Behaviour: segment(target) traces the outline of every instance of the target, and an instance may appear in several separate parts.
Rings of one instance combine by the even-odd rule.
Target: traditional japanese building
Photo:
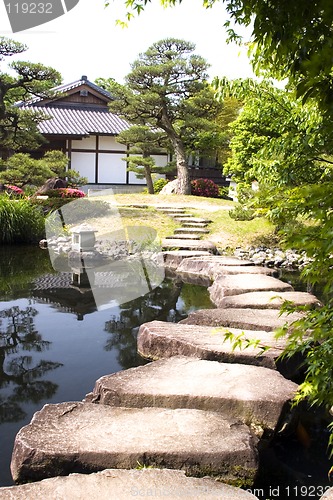
[[[108,92],[88,80],[86,76],[82,76],[80,80],[67,84],[59,86],[54,89],[56,96],[51,99],[35,99],[29,102],[28,106],[43,112],[49,118],[39,123],[39,130],[47,140],[42,150],[58,149],[66,153],[69,160],[69,167],[75,170],[88,179],[87,189],[112,188],[116,191],[131,191],[142,190],[145,184],[145,179],[139,179],[134,172],[127,172],[127,163],[123,159],[127,154],[126,146],[117,142],[116,138],[119,133],[130,126],[127,122],[109,111],[108,104],[113,97]],[[165,166],[168,160],[167,154],[160,154],[153,157],[158,166]]]

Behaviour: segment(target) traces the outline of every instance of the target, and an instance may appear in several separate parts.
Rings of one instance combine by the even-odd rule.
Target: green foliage
[[[232,347],[232,351],[246,349],[251,348],[259,350],[256,356],[261,356],[262,354],[270,349],[270,347],[262,345],[260,339],[248,338],[244,332],[236,334],[228,330],[224,332],[224,328],[223,330],[224,334],[224,338],[223,342],[230,342]],[[220,331],[219,328],[215,330]]]
[[[10,152],[20,150],[23,148],[33,149],[38,147],[44,140],[37,127],[39,122],[45,118],[42,112],[14,105],[18,101],[26,102],[35,97],[46,97],[52,95],[51,88],[61,83],[61,77],[59,73],[52,68],[37,63],[18,61],[14,61],[8,66],[13,70],[16,76],[0,71],[0,149]],[[2,36],[0,38],[0,62],[8,57],[22,53],[27,49],[24,45]]]
[[[90,200],[86,198],[80,198],[83,202],[78,204],[76,203],[71,206],[71,211],[67,210],[66,213],[66,224],[75,224],[83,222],[88,219],[102,217],[108,214],[110,210],[110,206],[107,202],[100,200]],[[56,198],[43,199],[31,198],[29,203],[42,208],[44,214],[46,215],[57,210],[68,203],[75,201],[73,198],[67,197],[54,197]]]
[[[291,2],[287,0],[273,0],[269,2],[265,0],[202,0],[203,7],[209,8],[218,1],[224,4],[229,18],[224,24],[230,41],[242,42],[242,38],[237,32],[237,26],[253,26],[251,38],[248,45],[254,69],[258,76],[267,73],[274,78],[283,80],[288,79],[290,84],[297,88],[297,96],[302,97],[303,102],[314,97],[321,108],[332,116],[333,106],[332,39],[333,7],[331,0],[295,0]],[[128,21],[133,17],[133,12],[140,14],[144,7],[154,0],[125,0]],[[159,0],[163,6],[173,6],[181,2],[181,0]]]
[[[85,178],[81,178],[77,172],[72,170],[66,170],[68,163],[68,159],[66,155],[60,151],[54,150],[46,152],[42,158],[38,159],[32,158],[29,154],[23,153],[17,153],[5,160],[0,160],[0,182],[6,183],[15,184],[22,188],[29,185],[41,186],[48,178],[57,177],[67,178],[69,185],[75,186],[79,183],[85,184],[87,180]]]
[[[331,162],[330,155],[332,148],[331,126],[323,116],[315,103],[302,104],[293,91],[277,89],[269,82],[258,83],[252,80],[236,80],[232,82],[225,80],[222,95],[234,95],[243,100],[243,108],[236,121],[230,125],[233,135],[230,145],[232,154],[224,169],[224,174],[232,174],[235,181],[249,184],[256,179],[260,185],[287,186],[297,185],[307,182],[316,182],[326,172],[330,171]]]
[[[161,178],[153,182],[154,189],[154,193],[156,194],[160,192],[166,184],[168,184],[169,181],[167,179]]]
[[[35,242],[42,238],[44,234],[44,219],[42,211],[30,204],[28,200],[11,200],[4,196],[0,196],[0,239],[2,244],[25,243],[30,243]]]
[[[178,189],[181,194],[190,194],[190,181],[186,156],[187,150],[194,139],[193,130],[202,129],[205,118],[211,118],[213,111],[219,109],[219,103],[214,99],[214,95],[206,81],[208,64],[202,57],[193,54],[195,47],[192,43],[182,40],[169,38],[155,43],[145,52],[139,55],[138,59],[133,63],[131,72],[127,75],[124,86],[117,84],[111,80],[109,89],[115,99],[110,104],[111,111],[127,119],[130,123],[152,127],[155,130],[163,131],[171,144],[175,154],[177,166]]]
[[[156,165],[152,155],[163,153],[167,152],[168,141],[165,132],[151,129],[150,127],[142,125],[134,125],[127,130],[122,131],[117,137],[117,141],[128,146],[128,156],[122,159],[127,162],[127,170],[135,173],[139,179],[146,178],[147,187],[150,194],[154,194],[152,177],[152,173],[164,173],[169,170],[168,167],[160,167]]]
[[[241,204],[237,204],[233,209],[229,210],[228,214],[233,220],[240,221],[249,221],[255,218],[255,214],[254,210],[245,206]]]

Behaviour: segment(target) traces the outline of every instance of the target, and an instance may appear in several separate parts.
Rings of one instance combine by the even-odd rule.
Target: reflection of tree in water
[[[41,335],[36,331],[33,318],[38,314],[36,309],[30,306],[23,309],[15,306],[8,309],[0,311],[0,389],[4,392],[0,396],[0,423],[18,421],[25,417],[25,413],[18,403],[30,402],[36,403],[55,394],[58,386],[52,382],[39,380],[45,373],[63,365],[59,363],[41,360],[36,364],[31,355],[19,355],[13,358],[12,355],[19,354],[20,350],[25,351],[43,352],[49,348],[50,342],[42,340]],[[6,362],[6,358],[11,354],[11,359]]]
[[[146,362],[137,354],[137,333],[141,324],[154,320],[167,321],[177,321],[181,319],[177,311],[177,302],[182,289],[183,283],[178,280],[165,280],[162,284],[151,292],[134,300],[120,306],[119,316],[115,316],[105,324],[105,331],[112,334],[105,347],[106,350],[116,349],[118,352],[118,361],[123,370]]]

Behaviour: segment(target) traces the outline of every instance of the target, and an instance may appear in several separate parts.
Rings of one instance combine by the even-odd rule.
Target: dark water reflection
[[[1,445],[0,462],[0,486],[12,484],[9,466],[14,438],[20,428],[30,422],[32,415],[45,404],[66,401],[81,400],[93,387],[96,379],[103,375],[146,363],[136,352],[136,337],[140,324],[151,320],[178,321],[186,316],[190,311],[200,307],[212,307],[206,288],[185,284],[176,279],[167,279],[158,287],[148,294],[120,306],[97,311],[90,288],[79,289],[69,285],[71,278],[68,273],[55,273],[49,261],[48,253],[37,248],[0,248],[0,441]]]

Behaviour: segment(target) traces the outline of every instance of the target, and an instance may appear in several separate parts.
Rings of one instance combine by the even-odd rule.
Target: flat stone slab
[[[228,363],[240,363],[266,367],[267,368],[276,369],[275,359],[280,355],[286,344],[284,339],[276,340],[273,332],[246,330],[231,328],[218,328],[206,326],[188,325],[158,321],[151,321],[140,326],[137,339],[138,352],[145,358],[153,360],[181,355],[212,361],[216,361]],[[233,344],[224,336],[228,331],[247,340],[260,340],[260,347],[270,347],[265,353],[258,347],[239,348],[233,349]]]
[[[206,228],[209,224],[211,222],[191,222],[191,219],[188,219],[181,221],[182,225],[184,228],[189,227]]]
[[[281,314],[278,310],[270,309],[233,308],[225,309],[219,308],[217,309],[204,309],[195,311],[189,314],[187,318],[179,322],[179,324],[187,324],[213,326],[220,327],[230,327],[243,329],[256,330],[272,331],[301,318],[301,313]]]
[[[195,240],[200,240],[201,237],[202,236],[197,234],[188,232],[189,233],[179,234],[174,234],[170,236],[166,236],[166,239],[172,239]]]
[[[226,419],[221,413],[189,409],[135,408],[114,407],[78,402],[69,402],[53,405],[46,405],[35,414],[30,424],[22,428],[16,436],[12,458],[11,467],[13,478],[17,483],[77,472],[88,473],[110,468],[123,469],[135,468],[140,464],[159,468],[184,469],[188,474],[204,476],[208,473],[221,476],[224,480],[234,480],[238,478],[246,482],[252,482],[258,465],[256,448],[257,438],[252,435],[248,427],[235,419]]]
[[[186,223],[188,222],[198,224],[210,224],[212,221],[209,219],[201,218],[187,215],[182,217],[177,217],[177,220],[182,223]]]
[[[0,488],[0,500],[81,500],[85,499],[112,500],[128,500],[133,497],[161,499],[170,498],[203,498],[209,500],[215,500],[219,498],[225,500],[254,500],[258,498],[249,492],[230,486],[209,478],[197,478],[185,476],[185,472],[180,470],[160,469],[127,470],[121,469],[106,469],[100,472],[89,474],[80,474],[76,473],[63,477],[56,477],[24,485]]]
[[[191,232],[198,234],[205,234],[209,233],[209,231],[208,229],[193,227],[191,230]],[[174,231],[175,234],[180,234],[187,233],[188,231],[188,229],[183,227],[179,228],[176,228]]]
[[[239,259],[226,257],[215,255],[211,255],[207,256],[197,256],[185,259],[183,259],[177,269],[177,273],[182,273],[204,275],[212,279],[217,279],[220,275],[249,274],[261,274],[274,276],[278,276],[278,271],[273,268],[259,266],[255,266],[252,261],[243,261]]]
[[[214,253],[217,251],[215,244],[209,241],[199,241],[185,240],[181,240],[173,238],[174,239],[162,239],[162,249],[173,248],[183,249],[200,250],[205,250]]]
[[[258,433],[265,429],[272,431],[276,426],[285,404],[294,396],[297,385],[286,379],[276,371],[261,367],[234,363],[230,364],[203,360],[180,356],[176,356],[171,358],[155,361],[144,366],[133,368],[102,377],[96,381],[93,392],[85,397],[88,402],[98,402],[104,405],[134,407],[192,408],[209,411],[221,411],[225,417],[237,418],[247,424],[259,428]]]
[[[192,250],[174,250],[172,251],[164,251],[163,253],[165,266],[170,269],[176,270],[184,258],[185,259],[196,256],[200,256],[200,257],[212,255],[210,252],[206,251],[198,250],[200,251]]]
[[[294,291],[279,293],[271,291],[265,292],[251,292],[238,295],[224,297],[219,303],[219,308],[245,308],[268,309],[280,309],[280,308],[284,301],[289,301],[296,305],[304,306],[304,305],[316,307],[320,307],[322,305],[318,298],[309,293],[305,292]]]
[[[293,291],[293,287],[289,284],[271,276],[263,275],[242,274],[238,275],[221,275],[216,278],[213,284],[209,289],[210,297],[213,303],[219,308],[223,298],[227,296],[238,295],[244,293],[256,291],[269,291],[278,292]]]

